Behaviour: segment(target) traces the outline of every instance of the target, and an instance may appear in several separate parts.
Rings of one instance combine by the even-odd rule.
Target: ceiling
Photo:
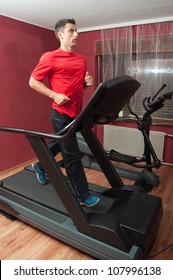
[[[35,25],[43,27],[48,29],[53,30],[56,22],[62,18],[72,18],[76,19],[78,31],[86,31],[103,29],[107,28],[125,26],[156,22],[173,21],[173,0],[100,0],[59,0],[0,0],[0,14],[12,18]]]

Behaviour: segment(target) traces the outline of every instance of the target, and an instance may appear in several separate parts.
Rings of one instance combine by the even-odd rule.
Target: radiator
[[[133,128],[119,127],[120,126],[105,125],[104,128],[104,140],[103,144],[106,151],[111,151],[109,150],[113,149],[121,153],[138,157],[141,157],[143,153],[144,149],[144,141],[142,133],[137,129]],[[152,131],[150,131],[150,140],[152,144],[158,158],[162,161],[163,161],[163,153],[165,136],[166,134],[162,132]]]

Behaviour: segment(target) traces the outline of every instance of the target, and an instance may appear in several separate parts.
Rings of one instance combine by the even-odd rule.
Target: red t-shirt
[[[83,87],[86,70],[86,62],[85,57],[81,55],[76,53],[66,52],[60,48],[54,51],[44,53],[41,58],[31,75],[34,79],[41,81],[47,76],[49,81],[50,87],[53,91],[67,95],[70,99],[65,105],[59,105],[56,103],[54,101],[52,107],[56,109],[60,114],[65,114],[73,118],[75,118],[80,112],[82,108]]]

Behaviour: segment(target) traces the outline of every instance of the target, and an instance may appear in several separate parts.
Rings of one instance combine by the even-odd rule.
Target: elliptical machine
[[[144,188],[145,192],[151,191],[153,187],[159,185],[159,177],[153,172],[153,168],[160,169],[161,163],[156,154],[152,144],[150,140],[150,129],[152,124],[152,120],[151,115],[158,110],[165,106],[165,100],[173,98],[172,97],[173,92],[169,92],[162,95],[158,97],[159,93],[167,86],[164,83],[162,86],[153,97],[144,97],[142,104],[145,110],[143,117],[141,118],[132,110],[130,106],[130,101],[127,105],[129,112],[136,118],[137,126],[138,130],[142,133],[144,141],[144,149],[143,153],[141,157],[130,156],[125,154],[120,153],[112,149],[106,152],[109,159],[114,162],[121,162],[139,169],[143,169],[140,172],[119,167],[115,167],[116,170],[120,177],[128,178],[135,181],[134,185]],[[96,170],[100,170],[100,168],[86,144],[81,134],[79,133],[77,134],[78,139],[79,147],[83,156],[82,160],[84,167],[92,168]]]

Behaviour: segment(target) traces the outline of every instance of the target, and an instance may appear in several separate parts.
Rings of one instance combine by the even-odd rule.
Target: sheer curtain
[[[153,97],[164,84],[166,85],[160,94],[160,95],[173,90],[173,22],[165,22],[163,23],[159,23],[125,27],[119,28],[102,30],[101,33],[102,65],[101,63],[102,71],[102,77],[103,81],[107,80],[113,77],[124,75],[128,75],[132,76],[140,82],[141,86],[130,102],[130,104],[135,113],[142,116],[145,111],[142,105],[142,102],[145,97]],[[153,114],[153,123],[173,124],[173,101],[172,100],[166,100],[164,107]],[[125,108],[123,116],[129,118],[130,116]]]

